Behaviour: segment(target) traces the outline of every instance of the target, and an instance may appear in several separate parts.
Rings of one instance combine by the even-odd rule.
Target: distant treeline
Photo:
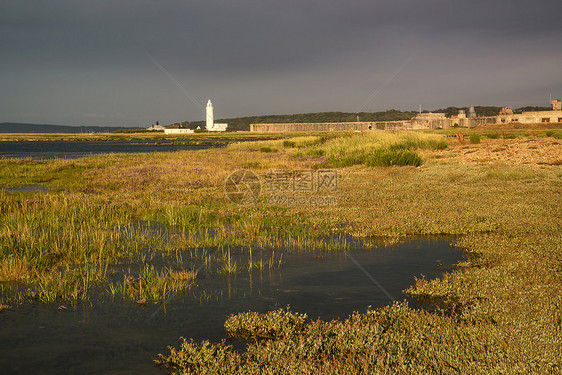
[[[478,116],[496,116],[500,114],[501,107],[489,106],[474,106],[475,111]],[[434,112],[446,113],[447,118],[458,114],[459,110],[464,110],[468,116],[469,107],[447,107],[447,108],[435,110]],[[514,113],[521,113],[525,111],[546,111],[551,110],[551,107],[525,106],[527,107],[522,107],[513,109]]]
[[[228,123],[228,131],[249,131],[251,123],[316,123],[345,122],[364,121],[368,122],[408,120],[417,115],[418,111],[401,111],[393,109],[382,112],[364,112],[358,113],[336,112],[327,112],[285,115],[268,115],[221,119],[216,120],[217,123]],[[478,116],[497,116],[502,107],[488,106],[475,106],[475,111]],[[468,114],[469,107],[447,107],[447,108],[431,111],[445,113],[447,117],[456,116],[460,110],[464,110]],[[520,113],[524,111],[539,111],[550,110],[550,107],[536,107],[529,106],[514,109],[514,113]],[[183,122],[182,125],[188,128],[195,129],[199,127],[204,130],[205,126],[205,121],[195,121],[193,122]],[[426,110],[425,113],[430,112]]]
[[[74,126],[62,125],[40,124],[14,123],[5,123],[0,123],[0,133],[66,133],[70,134],[91,133],[109,133],[121,129],[130,129],[132,128],[119,127],[97,126]]]
[[[418,111],[402,111],[391,109],[386,111],[353,113],[343,112],[327,112],[285,115],[267,115],[220,119],[216,120],[217,123],[228,123],[228,131],[249,131],[251,123],[319,123],[363,121],[368,122],[408,120],[417,115]],[[74,126],[38,124],[9,123],[0,123],[0,133],[88,133],[92,132],[97,133],[114,132],[127,133],[146,132],[146,129],[120,127]],[[474,106],[477,116],[497,116],[502,107],[488,106]],[[468,115],[468,107],[449,107],[432,111],[444,113],[449,117],[457,115],[460,110],[465,110]],[[205,129],[205,121],[180,122],[173,125],[193,129],[199,128]],[[524,111],[549,111],[550,107],[527,106],[514,109],[514,113],[520,113]]]
[[[392,109],[384,112],[365,112],[357,113],[335,112],[328,112],[285,115],[268,115],[233,118],[215,120],[218,123],[228,123],[228,131],[249,131],[251,123],[312,123],[343,122],[364,121],[390,121],[407,120],[415,116],[417,112],[413,111],[400,111]],[[205,128],[205,121],[196,121],[188,123],[187,127],[194,129],[198,127]]]

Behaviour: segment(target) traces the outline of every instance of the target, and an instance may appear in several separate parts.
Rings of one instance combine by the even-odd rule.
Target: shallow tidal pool
[[[437,238],[416,238],[393,246],[368,249],[360,245],[348,251],[329,252],[265,251],[253,253],[253,259],[274,260],[274,266],[250,271],[243,269],[234,275],[225,275],[199,265],[203,260],[193,260],[192,268],[199,269],[195,286],[185,293],[169,297],[166,303],[140,305],[117,298],[113,301],[105,299],[85,301],[59,309],[59,304],[32,303],[13,307],[0,313],[0,368],[2,373],[65,374],[164,374],[165,370],[157,369],[152,362],[159,353],[168,353],[167,346],[178,346],[180,336],[200,341],[204,340],[219,341],[226,338],[223,325],[229,315],[250,310],[261,312],[287,307],[296,312],[307,313],[310,319],[324,319],[345,318],[354,311],[364,312],[368,306],[375,308],[406,299],[402,291],[412,284],[415,277],[436,278],[464,258],[464,253],[449,244],[454,238],[441,237]],[[248,250],[231,249],[232,260],[240,266],[248,262]],[[227,340],[239,350],[244,350],[244,344]],[[423,307],[414,300],[409,300],[411,307]]]

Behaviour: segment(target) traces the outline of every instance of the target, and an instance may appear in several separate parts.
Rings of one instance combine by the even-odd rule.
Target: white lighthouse
[[[211,100],[209,99],[207,104],[206,107],[206,129],[211,132],[214,124],[213,109],[213,108]]]
[[[228,124],[215,124],[214,122],[213,107],[211,100],[209,99],[207,104],[206,107],[206,130],[209,131],[226,131]]]

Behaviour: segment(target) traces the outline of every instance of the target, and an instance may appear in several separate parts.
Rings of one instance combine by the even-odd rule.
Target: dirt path
[[[457,142],[451,144],[444,152],[444,156],[459,158],[461,162],[470,163],[480,163],[490,164],[503,163],[515,165],[527,164],[528,165],[562,165],[562,141],[551,137],[530,139],[526,138],[508,139],[483,139],[479,144],[471,144],[467,139],[464,145]]]

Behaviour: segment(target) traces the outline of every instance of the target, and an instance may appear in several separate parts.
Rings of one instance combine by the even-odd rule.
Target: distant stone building
[[[153,125],[147,128],[147,130],[165,130],[165,127],[158,124],[160,123],[157,121],[156,124]]]
[[[514,114],[512,109],[509,107],[503,107],[498,116],[493,116],[479,117],[468,123],[468,127],[473,127],[485,124],[495,124],[518,123],[524,124],[547,123],[562,123],[562,115],[561,100],[551,100],[552,110],[548,111],[533,111],[523,112],[520,114]]]
[[[166,133],[164,134],[189,134],[194,133],[194,130],[186,128],[166,128],[164,132]]]
[[[188,123],[178,122],[180,123],[175,123],[170,125],[165,128],[164,133],[167,134],[190,134],[195,132],[191,129],[187,127]]]
[[[511,107],[503,107],[498,116],[485,116],[477,117],[474,107],[470,107],[468,118],[464,110],[459,111],[459,115],[449,118],[443,113],[420,113],[410,120],[400,121],[372,122],[315,123],[276,123],[250,124],[250,131],[259,132],[298,132],[321,131],[343,131],[347,130],[356,131],[379,130],[404,130],[449,128],[455,126],[473,128],[479,125],[490,124],[520,123],[527,124],[556,122],[562,124],[562,100],[552,100],[552,111],[542,111],[524,112],[520,114],[514,114]]]
[[[514,114],[512,108],[510,107],[502,107],[499,114],[501,116],[513,115]]]

